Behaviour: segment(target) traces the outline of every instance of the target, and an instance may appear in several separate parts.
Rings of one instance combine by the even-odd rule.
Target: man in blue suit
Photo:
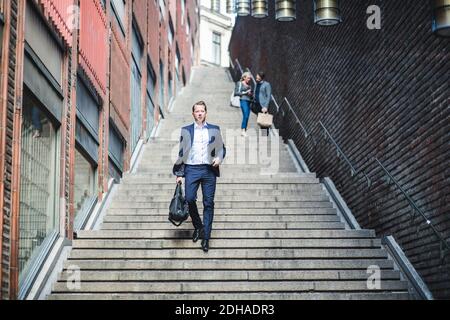
[[[183,176],[185,179],[185,196],[189,206],[190,215],[195,229],[193,235],[193,241],[195,242],[202,238],[201,246],[204,252],[208,251],[214,213],[214,199],[216,187],[216,178],[220,176],[219,166],[225,157],[226,151],[220,131],[219,127],[206,122],[207,108],[205,102],[200,101],[195,103],[192,109],[192,114],[194,118],[194,123],[181,129],[180,144],[178,158],[173,168],[173,174],[177,176],[177,183],[181,183]],[[202,185],[203,203],[204,208],[203,217],[203,224],[199,215],[196,203],[198,187]]]

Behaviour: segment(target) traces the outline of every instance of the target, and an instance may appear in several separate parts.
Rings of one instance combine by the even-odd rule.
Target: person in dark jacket
[[[220,176],[219,166],[223,161],[226,154],[226,150],[219,127],[206,122],[207,106],[203,101],[196,102],[192,109],[192,114],[195,120],[193,124],[183,127],[181,131],[180,144],[178,158],[173,168],[173,174],[177,176],[176,180],[179,184],[184,176],[185,180],[185,198],[189,205],[189,212],[195,229],[193,235],[193,241],[196,242],[202,237],[201,245],[204,252],[209,251],[209,240],[211,235],[212,225],[214,214],[214,199],[216,187],[216,178]],[[196,203],[198,187],[202,185],[203,203],[203,223],[199,215]]]
[[[261,112],[266,113],[268,112],[269,105],[271,98],[271,86],[269,82],[265,81],[265,73],[261,71],[256,74],[256,85],[254,99],[254,106],[253,111],[256,115]]]

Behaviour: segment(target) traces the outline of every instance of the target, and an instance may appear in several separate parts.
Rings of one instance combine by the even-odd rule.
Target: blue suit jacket
[[[183,127],[181,130],[179,151],[177,160],[173,167],[173,174],[179,177],[184,177],[184,172],[185,164],[190,153],[192,147],[194,136],[194,124]],[[208,161],[211,166],[214,158],[218,157],[220,159],[221,163],[225,157],[226,153],[226,149],[220,132],[220,127],[209,123],[207,125],[209,135],[208,150],[207,148],[208,156]],[[218,167],[212,167],[215,174],[218,178],[220,175],[220,171]]]

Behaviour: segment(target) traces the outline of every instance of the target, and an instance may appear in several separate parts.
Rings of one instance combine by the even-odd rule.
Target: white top
[[[208,155],[207,150],[209,139],[208,124],[205,122],[203,126],[199,126],[195,121],[194,123],[194,137],[192,145],[188,159],[186,164],[193,165],[210,164],[208,160]]]

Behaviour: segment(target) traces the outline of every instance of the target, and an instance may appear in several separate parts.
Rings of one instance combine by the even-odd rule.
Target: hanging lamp
[[[450,0],[433,0],[433,12],[432,31],[436,34],[440,36],[446,37],[450,37]]]
[[[275,4],[276,20],[284,22],[293,21],[296,19],[296,1],[294,0],[275,0],[276,2]]]
[[[314,0],[314,23],[323,26],[328,26],[335,25],[342,22],[340,6],[340,0]]]
[[[268,0],[252,0],[252,16],[256,18],[264,18],[268,16]]]

